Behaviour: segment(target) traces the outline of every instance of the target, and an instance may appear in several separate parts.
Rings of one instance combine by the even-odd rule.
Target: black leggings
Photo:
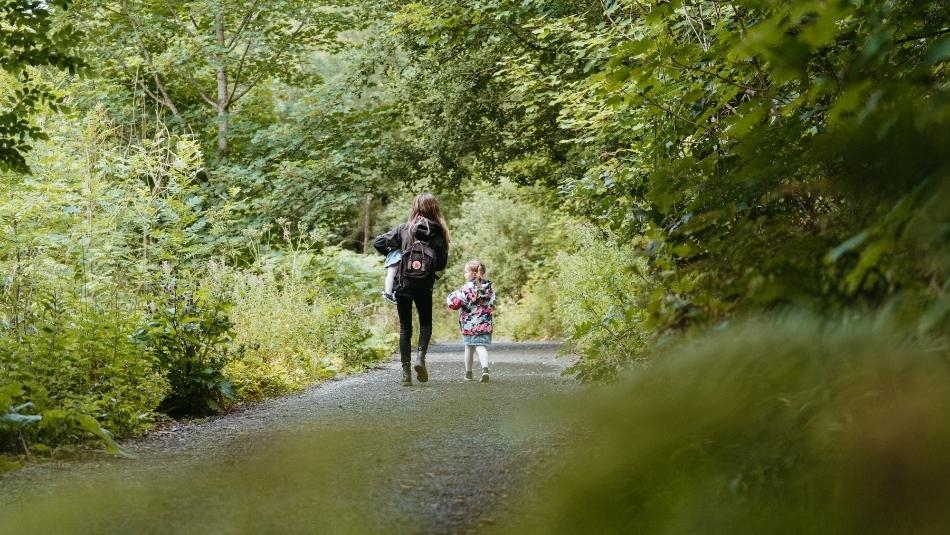
[[[411,293],[396,293],[397,308],[399,320],[399,345],[401,362],[408,365],[411,361],[412,315],[412,304],[415,303],[419,319],[420,329],[418,343],[421,353],[425,354],[430,341],[432,330],[432,288],[415,290]]]

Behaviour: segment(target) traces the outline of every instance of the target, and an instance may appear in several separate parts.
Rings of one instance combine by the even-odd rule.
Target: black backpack
[[[422,285],[435,277],[435,271],[436,253],[433,247],[424,241],[416,240],[413,235],[412,229],[407,229],[407,237],[403,241],[403,252],[397,275],[399,287],[403,289],[411,289]]]

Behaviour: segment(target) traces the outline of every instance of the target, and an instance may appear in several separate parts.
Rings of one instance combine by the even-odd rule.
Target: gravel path
[[[127,444],[137,459],[102,458],[34,465],[0,478],[0,533],[452,533],[503,531],[509,516],[532,495],[537,473],[554,461],[571,431],[534,409],[579,392],[576,382],[559,374],[569,361],[554,356],[558,347],[548,344],[497,344],[491,349],[492,373],[490,383],[463,382],[460,345],[434,346],[429,355],[430,382],[407,388],[400,386],[399,362],[393,361],[359,376],[325,383],[295,395],[272,400],[222,417],[187,423]]]

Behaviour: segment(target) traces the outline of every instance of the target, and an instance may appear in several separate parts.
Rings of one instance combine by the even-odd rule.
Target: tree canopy
[[[435,175],[448,180],[461,175],[545,186],[564,208],[588,217],[623,241],[634,242],[662,277],[662,290],[650,304],[659,328],[721,320],[738,311],[764,306],[799,305],[819,310],[881,307],[887,301],[913,316],[930,303],[939,316],[948,282],[946,235],[950,139],[947,72],[950,44],[946,2],[664,2],[516,2],[500,0],[459,5],[453,2],[415,2],[398,7],[389,33],[407,57],[395,78],[408,114],[415,119]]]
[[[30,0],[1,0],[0,5],[0,107],[0,171],[9,170],[22,173],[29,169],[24,154],[31,149],[31,140],[46,139],[42,130],[30,120],[40,106],[45,105],[55,108],[62,98],[31,69],[37,67],[54,67],[73,73],[84,64],[75,50],[80,44],[80,35],[69,21],[55,15],[66,11],[71,4],[71,0],[36,1]]]

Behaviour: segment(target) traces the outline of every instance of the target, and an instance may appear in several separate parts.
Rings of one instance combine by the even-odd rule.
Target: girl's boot
[[[482,373],[480,383],[485,383],[489,382],[489,368],[485,367],[482,368]]]

